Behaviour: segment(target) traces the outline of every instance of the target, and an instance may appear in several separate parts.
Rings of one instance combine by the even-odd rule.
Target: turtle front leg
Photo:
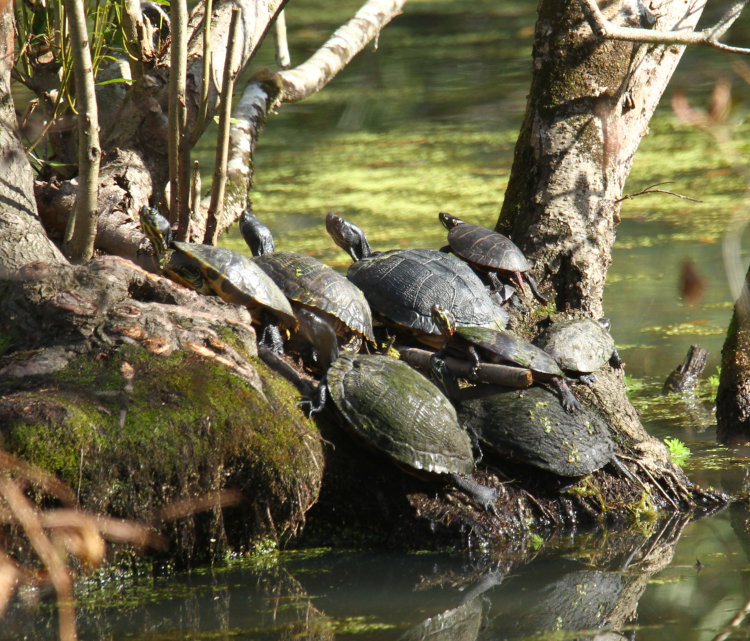
[[[284,354],[284,345],[280,330],[277,324],[273,323],[268,323],[263,328],[260,337],[260,344],[276,354]]]
[[[625,364],[622,360],[617,349],[615,348],[609,360],[610,366],[614,368],[619,369],[623,368]]]
[[[535,298],[545,305],[550,301],[538,291],[537,285],[534,279],[528,272],[524,273],[524,277],[528,284]]]
[[[307,408],[307,415],[309,419],[315,414],[321,411],[325,405],[328,394],[328,389],[326,381],[322,380],[317,387],[312,397],[310,398],[304,398],[297,403],[298,406]]]
[[[481,360],[478,352],[473,345],[469,345],[467,349],[472,361],[472,376],[476,377],[478,374],[479,367],[481,363]]]
[[[587,374],[582,374],[577,378],[581,383],[590,386],[595,384],[599,380],[594,373],[589,373]]]
[[[579,400],[575,396],[562,378],[558,376],[551,377],[551,382],[559,394],[562,406],[567,411],[571,412],[580,410],[582,406]]]

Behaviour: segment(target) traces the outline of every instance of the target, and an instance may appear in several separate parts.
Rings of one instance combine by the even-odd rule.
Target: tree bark
[[[16,116],[11,94],[10,75],[14,57],[14,22],[12,2],[0,2],[0,98],[0,167],[2,171],[0,178],[0,273],[12,273],[31,260],[40,260],[51,263],[67,263],[66,259],[47,236],[38,216],[33,187],[33,174],[18,135]]]
[[[534,42],[534,73],[524,121],[516,147],[512,172],[496,229],[511,236],[534,264],[536,275],[546,293],[552,293],[558,309],[569,307],[582,310],[595,317],[601,317],[603,288],[620,215],[620,198],[639,143],[648,130],[648,123],[685,48],[680,46],[656,46],[601,39],[593,34],[578,0],[541,0]],[[662,3],[654,29],[691,29],[698,21],[704,4],[697,0]],[[613,22],[642,27],[640,14],[627,13],[626,8],[634,3],[610,2],[606,13]]]

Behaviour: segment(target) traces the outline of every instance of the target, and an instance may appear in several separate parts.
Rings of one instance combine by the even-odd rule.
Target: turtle
[[[621,464],[615,455],[615,443],[605,422],[594,412],[586,408],[574,413],[564,411],[553,393],[543,387],[534,386],[520,390],[487,385],[463,390],[458,411],[459,420],[464,428],[475,433],[486,456],[497,456],[537,467],[561,477],[577,477],[586,475],[611,463],[620,469]]]
[[[169,221],[156,210],[145,205],[140,211],[141,229],[152,243],[160,271],[172,280],[202,294],[218,296],[227,302],[244,305],[251,311],[254,324],[263,326],[261,342],[275,352],[283,352],[283,344],[278,325],[286,329],[295,330],[298,324],[290,303],[280,289],[264,271],[245,256],[226,248],[174,240]]]
[[[470,438],[458,422],[455,408],[434,384],[404,362],[384,354],[365,354],[343,350],[331,365],[317,389],[316,398],[307,400],[311,415],[321,410],[329,396],[345,420],[346,424],[361,443],[388,456],[396,465],[406,472],[422,478],[444,478],[473,497],[486,509],[493,510],[497,499],[497,490],[482,485],[470,478],[475,466]]]
[[[500,292],[506,290],[501,278],[511,278],[526,293],[524,282],[528,284],[533,295],[545,305],[549,300],[539,292],[535,281],[530,273],[531,266],[523,253],[512,240],[500,233],[485,227],[468,223],[448,213],[442,212],[438,215],[440,221],[448,230],[449,250],[468,262],[481,272],[486,273],[493,290]]]
[[[447,306],[460,325],[504,328],[508,319],[508,312],[493,301],[481,280],[465,262],[451,255],[432,249],[400,249],[382,252],[373,252],[361,228],[332,212],[326,216],[326,227],[336,244],[346,250],[354,260],[347,272],[347,277],[363,291],[373,311],[386,323],[414,334],[422,341],[431,344],[441,344],[440,329],[432,319],[430,309],[437,303]]]
[[[515,365],[529,369],[535,382],[550,382],[558,392],[563,407],[568,411],[580,410],[581,405],[565,382],[565,374],[550,355],[540,348],[505,331],[481,327],[458,326],[450,310],[436,303],[432,309],[433,320],[439,326],[444,337],[444,341],[438,353],[439,356],[452,352],[461,356],[469,356],[477,367],[482,360],[489,362]]]
[[[607,319],[596,321],[590,318],[581,317],[555,322],[543,331],[534,342],[552,356],[561,368],[570,376],[578,378],[582,383],[591,384],[597,380],[593,373],[608,362],[612,367],[619,368],[623,365],[613,339],[607,329]]]
[[[254,255],[253,262],[277,283],[299,316],[300,309],[307,309],[304,326],[305,334],[315,348],[317,353],[323,355],[325,360],[330,353],[330,346],[325,331],[319,336],[322,326],[309,316],[314,313],[331,323],[337,336],[344,342],[352,341],[352,349],[356,350],[363,339],[375,344],[370,306],[362,291],[342,274],[314,257],[296,252],[276,252],[272,235],[267,226],[246,209],[240,217],[240,231]],[[324,362],[322,367],[327,367],[329,363]]]

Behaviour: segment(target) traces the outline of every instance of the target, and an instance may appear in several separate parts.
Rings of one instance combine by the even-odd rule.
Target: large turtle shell
[[[461,222],[448,231],[448,242],[453,252],[465,260],[486,269],[513,272],[526,272],[530,270],[530,265],[523,253],[509,238],[488,228],[468,223]]]
[[[287,327],[296,328],[297,322],[289,302],[280,289],[266,273],[245,256],[225,248],[193,243],[175,242],[170,246],[174,249],[164,268],[165,274],[174,280],[205,294],[211,293],[217,295],[227,302],[245,305],[252,310],[261,308],[271,312]]]
[[[589,373],[594,372],[610,360],[615,349],[615,344],[614,340],[607,330],[599,323],[590,318],[567,319],[550,325],[536,340],[536,344],[550,354],[557,362],[562,369],[571,372]]]
[[[604,421],[586,407],[575,413],[565,411],[554,394],[542,387],[534,386],[521,390],[511,390],[494,386],[484,386],[471,389],[470,398],[462,400],[458,417],[466,430],[475,430],[486,454],[492,454],[526,463],[564,477],[582,476],[601,468],[614,458],[614,442]]]
[[[375,343],[372,322],[372,313],[363,292],[343,275],[324,263],[311,256],[293,252],[277,252],[256,257],[252,261],[278,284],[286,297],[297,304],[328,315],[338,335],[342,336],[350,331],[363,336]]]
[[[460,326],[456,328],[454,339],[449,339],[449,345],[461,349],[461,343],[472,345],[480,350],[483,360],[496,363],[505,363],[525,367],[535,373],[550,376],[565,376],[552,356],[540,348],[506,331],[480,327],[470,327]]]
[[[353,263],[347,273],[348,278],[363,291],[369,302],[372,310],[391,323],[422,334],[440,335],[440,329],[431,318],[432,305],[439,304],[452,312],[458,325],[495,327],[502,328],[507,323],[508,313],[492,301],[483,283],[467,264],[454,256],[436,250],[426,249],[407,249],[378,253]]]
[[[384,355],[344,354],[334,362],[327,372],[328,389],[336,406],[358,436],[372,447],[385,453],[401,465],[414,470],[440,474],[470,474],[474,468],[471,443],[468,435],[459,425],[454,407],[435,385],[402,361]]]

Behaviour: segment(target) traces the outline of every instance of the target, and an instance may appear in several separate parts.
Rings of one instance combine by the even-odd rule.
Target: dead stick
[[[445,363],[449,370],[456,376],[474,381],[497,384],[520,388],[532,386],[533,380],[531,371],[523,368],[489,363],[480,363],[475,373],[472,363],[451,357],[445,357]],[[416,368],[427,371],[430,369],[430,360],[434,353],[429,351],[416,348],[399,348],[400,358]]]

